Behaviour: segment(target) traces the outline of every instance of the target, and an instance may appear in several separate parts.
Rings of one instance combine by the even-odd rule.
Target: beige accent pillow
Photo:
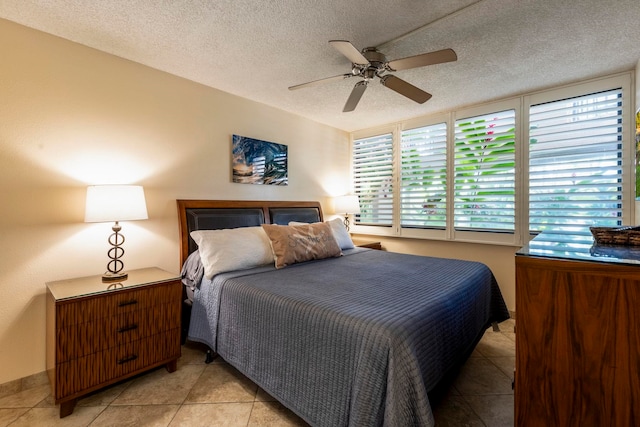
[[[292,226],[274,225],[263,224],[262,226],[271,242],[276,268],[281,268],[296,263],[317,259],[321,259],[341,256],[342,252],[334,236],[331,228],[328,223],[316,223],[310,224]]]
[[[343,222],[340,218],[336,218],[332,220],[324,221],[330,225],[339,247],[343,250],[349,249],[353,249],[355,246],[348,231],[347,231]],[[292,221],[287,224],[290,225],[303,225],[307,223],[305,223]]]
[[[273,253],[269,241],[264,230],[258,226],[229,229],[192,231],[190,234],[193,239],[197,243],[206,278],[211,280],[214,275],[230,271],[247,269],[273,263]]]

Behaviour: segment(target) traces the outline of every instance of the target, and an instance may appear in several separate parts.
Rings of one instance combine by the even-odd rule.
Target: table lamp
[[[124,185],[98,185],[87,187],[85,217],[85,222],[115,222],[112,228],[113,232],[107,240],[112,246],[107,253],[110,260],[107,265],[107,270],[102,277],[103,282],[124,280],[129,276],[123,272],[124,265],[121,259],[124,254],[124,250],[121,246],[125,240],[124,235],[120,234],[121,228],[119,221],[141,220],[148,218],[144,193],[142,186]]]
[[[349,214],[358,214],[361,212],[360,209],[359,200],[357,195],[342,195],[334,198],[334,213],[344,213],[344,224],[348,232],[349,230]]]

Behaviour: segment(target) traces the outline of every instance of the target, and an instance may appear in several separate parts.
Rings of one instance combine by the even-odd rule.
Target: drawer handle
[[[117,364],[124,364],[137,359],[139,357],[136,355],[132,355],[119,360],[118,360]]]
[[[119,333],[122,333],[137,329],[138,327],[137,323],[132,325],[120,328],[118,330]]]
[[[132,300],[121,302],[117,305],[120,307],[124,307],[125,306],[137,304],[139,302],[135,299]]]

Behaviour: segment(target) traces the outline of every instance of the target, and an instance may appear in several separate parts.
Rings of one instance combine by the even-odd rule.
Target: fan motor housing
[[[362,53],[363,55],[373,67],[378,68],[384,68],[384,64],[386,63],[386,56],[382,53],[378,51],[375,47],[372,47],[363,49]]]

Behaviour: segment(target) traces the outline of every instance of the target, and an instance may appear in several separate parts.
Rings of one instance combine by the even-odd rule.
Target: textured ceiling
[[[243,97],[286,110],[347,131],[357,130],[593,77],[633,69],[640,57],[640,3],[636,0],[302,0],[0,0],[0,17]],[[349,40],[358,48],[378,45],[390,60],[446,48],[455,49],[459,61],[397,72],[397,76],[432,94],[432,99],[421,106],[375,82],[370,84],[355,112],[342,113],[343,106],[355,82],[355,78],[292,91],[286,88],[296,84],[350,72],[350,62],[327,43],[333,39]]]

